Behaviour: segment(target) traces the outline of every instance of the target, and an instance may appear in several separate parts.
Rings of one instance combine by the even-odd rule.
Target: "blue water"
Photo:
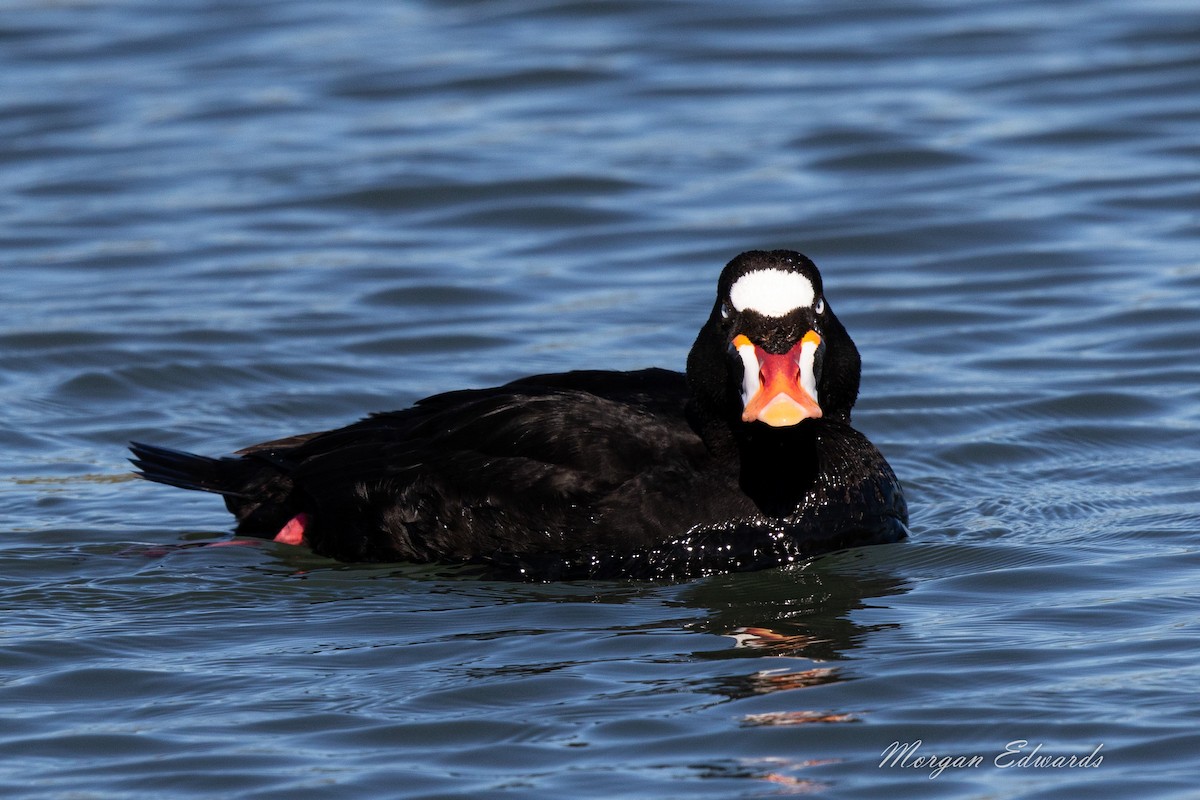
[[[0,14],[0,352],[0,794],[7,798],[324,798],[1195,797],[1200,749],[1200,366],[1200,19],[1192,2],[707,2],[119,2],[9,0]],[[906,486],[915,536],[904,543],[836,554],[794,568],[681,583],[511,584],[473,581],[438,567],[341,565],[287,546],[202,547],[228,538],[229,519],[216,498],[133,481],[123,457],[130,438],[217,454],[272,437],[330,427],[440,391],[566,368],[680,367],[726,261],[742,249],[799,248],[823,267],[828,296],[864,353],[864,379],[855,422],[883,450]],[[926,756],[980,758],[977,766],[913,767]],[[1043,768],[1016,763],[1034,749],[1065,762]],[[921,742],[904,765],[887,748]]]

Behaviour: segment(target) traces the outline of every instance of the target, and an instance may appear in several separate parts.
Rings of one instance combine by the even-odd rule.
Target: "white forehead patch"
[[[764,269],[746,273],[736,280],[730,290],[730,301],[737,311],[751,310],[768,317],[782,317],[799,308],[811,306],[815,298],[814,286],[806,277],[798,273],[773,269]]]

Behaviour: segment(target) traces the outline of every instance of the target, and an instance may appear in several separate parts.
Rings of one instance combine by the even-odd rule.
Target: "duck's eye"
[[[722,319],[729,319],[731,312],[730,306],[726,303],[723,303],[721,307],[721,313]]]
[[[814,310],[817,315],[822,314],[825,308],[825,303],[823,298],[818,298],[814,305]]]

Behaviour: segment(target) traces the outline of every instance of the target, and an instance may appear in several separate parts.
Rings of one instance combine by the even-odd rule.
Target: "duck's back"
[[[342,429],[264,443],[241,450],[242,463],[255,465],[254,485],[225,497],[244,534],[271,536],[301,509],[311,516],[304,538],[316,552],[344,560],[471,560],[483,554],[580,552],[645,548],[688,530],[691,521],[747,509],[729,509],[728,498],[712,509],[714,493],[727,497],[731,480],[728,466],[716,463],[685,417],[686,383],[682,374],[657,369],[626,373],[593,371],[529,377],[500,387],[438,394],[402,411],[377,414]]]

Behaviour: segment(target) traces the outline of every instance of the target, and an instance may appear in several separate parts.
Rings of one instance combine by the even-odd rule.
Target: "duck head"
[[[847,422],[858,392],[861,368],[859,353],[825,297],[821,275],[811,260],[794,250],[748,251],[731,260],[719,278],[715,303],[690,352],[687,371],[695,412],[707,422],[718,422],[734,430],[790,429],[812,420],[829,419]]]

